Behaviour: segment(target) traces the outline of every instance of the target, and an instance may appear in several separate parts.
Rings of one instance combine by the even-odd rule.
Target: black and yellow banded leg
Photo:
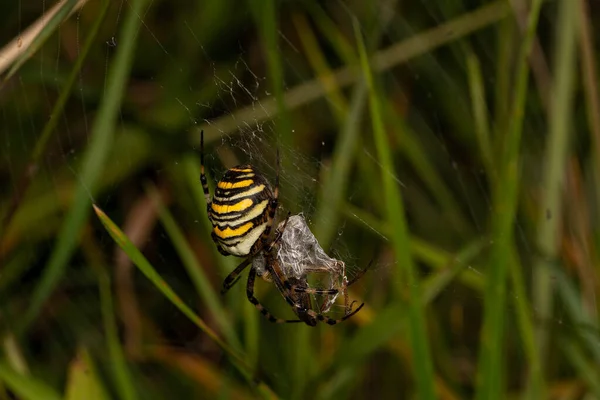
[[[277,259],[273,263],[268,259],[265,266],[271,275],[273,282],[279,290],[288,304],[294,308],[298,309],[302,305],[295,303],[292,297],[291,291],[287,289],[284,283],[283,275],[278,265]],[[364,305],[363,302],[357,309],[350,313],[348,313],[339,319],[334,319],[309,309],[301,311],[322,322],[333,325],[344,321],[356,314]],[[255,274],[255,271],[251,270],[251,275]]]
[[[357,313],[364,306],[363,302],[359,307],[350,313],[347,314],[343,317],[339,319],[334,319],[324,315],[316,312],[313,310],[308,310],[307,312],[311,317],[315,318],[320,321],[328,324],[329,325],[334,325],[344,321],[348,319]]]
[[[250,264],[252,260],[251,258],[247,258],[238,265],[225,279],[222,286],[221,293],[223,295],[240,279],[240,275],[243,270]]]
[[[205,174],[204,165],[204,148],[203,133],[203,129],[201,132],[200,153],[201,161],[201,170],[200,179],[203,189],[206,201],[207,207],[207,212],[210,212],[211,200],[208,184]]]
[[[352,304],[349,303],[348,293],[347,288],[356,282],[369,270],[373,263],[372,259],[367,266],[367,267],[360,271],[352,280],[348,281],[342,283],[342,288],[338,289],[333,288],[329,289],[311,288],[293,285],[286,280],[283,281],[284,286],[287,290],[298,293],[305,293],[313,295],[327,295],[332,296],[342,292],[344,299],[345,311],[345,315],[349,315]],[[343,279],[346,280],[345,276]]]
[[[357,281],[370,269],[372,265],[374,260],[372,258],[371,260],[367,266],[363,269],[347,283],[347,286],[349,286],[356,282]]]
[[[348,314],[350,312],[352,305],[355,301],[350,304],[349,305],[348,287],[356,282],[370,269],[373,263],[374,259],[371,259],[367,266],[363,269],[357,274],[351,280],[346,282],[343,286],[343,291],[345,310],[345,314]]]
[[[326,289],[312,288],[295,286],[290,284],[286,279],[283,283],[287,290],[291,290],[297,292],[301,292],[316,295],[335,295],[339,293],[342,289],[334,289],[336,288]],[[371,261],[366,268],[360,271],[354,278],[343,285],[344,287],[348,287],[353,284],[361,278],[371,266],[373,261]]]
[[[251,268],[248,276],[247,287],[246,291],[248,299],[260,312],[264,316],[271,322],[276,323],[294,323],[303,322],[300,320],[288,320],[274,317],[254,296],[254,286],[255,282],[256,272],[255,268]]]

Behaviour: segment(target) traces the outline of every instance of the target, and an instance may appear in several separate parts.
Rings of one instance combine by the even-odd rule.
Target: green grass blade
[[[48,386],[44,383],[34,378],[22,375],[16,372],[4,362],[0,362],[0,380],[4,382],[12,391],[23,399],[28,400],[60,400],[61,396],[53,389]]]
[[[410,238],[410,248],[414,259],[425,263],[435,269],[445,269],[452,258],[453,254],[414,236]],[[344,213],[351,221],[355,221],[360,226],[367,226],[379,235],[383,235],[387,239],[391,230],[388,225],[383,223],[368,213],[346,202],[343,207]],[[466,286],[483,293],[484,281],[481,275],[475,272],[475,268],[462,269],[458,279]],[[459,252],[460,255],[470,247],[468,246]],[[471,245],[476,246],[473,242]]]
[[[403,276],[406,280],[396,279],[399,291],[403,290],[405,285],[409,287],[408,311],[409,317],[409,333],[413,354],[414,372],[417,383],[418,397],[422,399],[431,399],[435,398],[433,370],[425,324],[424,308],[422,302],[418,279],[415,272],[410,251],[408,231],[405,218],[403,201],[398,187],[390,174],[384,172],[382,176],[383,184],[383,199],[389,224],[394,227],[390,238],[398,265],[401,266],[403,274],[397,276]],[[369,103],[377,152],[384,171],[393,171],[394,167],[390,150],[385,133],[380,95],[377,90],[372,76],[364,43],[358,26],[356,22],[354,27],[359,49],[362,70],[369,89]]]
[[[533,266],[533,302],[540,321],[546,321],[552,319],[553,297],[553,278],[550,272],[548,260],[555,259],[560,251],[562,232],[562,202],[566,170],[567,156],[569,152],[569,138],[572,132],[572,114],[576,66],[577,2],[562,0],[558,11],[557,39],[554,78],[551,100],[551,108],[549,124],[549,133],[542,170],[544,174],[542,185],[543,193],[538,215],[536,244],[541,256]],[[549,331],[543,322],[536,328],[536,342],[541,355],[548,354]]]
[[[139,16],[143,14],[142,10],[146,0],[131,1],[131,6],[126,14],[117,49],[116,56],[108,74],[105,94],[92,127],[90,142],[83,158],[81,173],[78,177],[79,183],[71,206],[59,233],[54,248],[38,285],[33,294],[29,308],[22,320],[21,331],[27,328],[36,318],[43,304],[50,295],[66,271],[67,264],[78,242],[79,233],[86,220],[92,200],[91,197],[95,191],[105,165],[108,161],[107,157],[113,141],[117,119],[124,91],[134,55],[138,30],[142,22]]]
[[[242,354],[237,352],[220,338],[190,307],[186,305],[167,283],[162,278],[142,254],[127,237],[108,217],[104,212],[94,205],[94,211],[112,238],[138,268],[156,287],[168,300],[199,328],[227,353],[231,358],[234,364],[247,379],[252,379],[252,372],[246,362]],[[266,394],[272,393],[268,387],[263,383],[259,383],[259,389]]]
[[[111,361],[111,371],[115,380],[119,397],[125,400],[134,400],[138,398],[133,381],[132,376],[128,368],[120,341],[116,318],[114,312],[114,304],[111,289],[110,277],[102,270],[99,274],[99,286],[101,309],[109,356]]]
[[[597,363],[592,363],[587,360],[581,348],[571,341],[565,340],[562,343],[563,351],[580,375],[577,375],[586,381],[590,391],[594,393],[594,398],[600,398],[600,375],[597,367]],[[588,398],[585,395],[584,398]],[[590,395],[589,398],[593,398]]]
[[[354,92],[343,128],[338,138],[332,157],[331,168],[325,175],[323,185],[319,195],[318,208],[315,215],[315,224],[314,228],[315,236],[323,248],[328,249],[338,228],[339,218],[346,192],[352,164],[356,153],[356,149],[362,124],[366,100],[367,89],[365,83],[359,83]]]
[[[488,112],[481,68],[478,58],[473,52],[469,51],[466,56],[468,77],[471,97],[471,103],[472,111],[475,121],[475,131],[483,164],[486,168],[487,174],[493,181],[496,175],[494,157],[492,149],[491,133]]]
[[[470,243],[458,252],[452,259],[448,261],[448,266],[422,282],[423,289],[421,298],[425,305],[431,303],[448,285],[452,281],[467,267],[474,258],[478,256],[485,247],[488,242],[483,239],[479,239]]]
[[[507,269],[513,244],[513,232],[517,205],[519,178],[519,153],[529,78],[528,58],[531,50],[541,7],[542,0],[534,0],[529,14],[526,33],[519,55],[514,96],[508,130],[505,138],[503,155],[499,169],[499,177],[493,192],[493,201],[492,238],[494,242],[490,258],[490,266],[487,277],[484,305],[484,319],[481,336],[481,346],[479,356],[477,399],[499,399],[504,397],[503,378],[504,335],[506,304],[506,281]]]
[[[257,21],[257,25],[261,32],[264,46],[264,54],[267,60],[268,74],[271,90],[273,91],[277,107],[277,112],[279,116],[278,123],[276,128],[280,138],[286,147],[292,145],[293,141],[293,133],[289,110],[284,98],[285,77],[282,66],[281,51],[278,44],[279,32],[277,13],[278,2],[274,0],[265,0],[259,2],[249,1]],[[286,166],[286,161],[284,160],[282,165]]]
[[[197,292],[228,340],[237,351],[242,349],[238,339],[218,296],[205,273],[203,268],[199,263],[184,235],[169,211],[164,205],[156,188],[150,185],[148,192],[158,209],[160,220],[176,250]]]
[[[557,290],[560,295],[561,303],[567,311],[570,320],[574,326],[575,332],[580,340],[586,347],[586,353],[593,357],[596,364],[600,364],[600,344],[598,341],[598,328],[595,314],[589,310],[582,304],[580,291],[575,282],[558,265],[550,265],[552,275],[555,279],[557,283]]]
[[[513,291],[512,301],[515,307],[516,318],[524,350],[528,361],[529,377],[529,386],[526,392],[526,397],[533,400],[541,398],[546,398],[544,391],[542,370],[540,356],[535,342],[534,333],[534,324],[532,316],[532,310],[528,300],[528,295],[522,273],[521,264],[514,250],[508,267]]]

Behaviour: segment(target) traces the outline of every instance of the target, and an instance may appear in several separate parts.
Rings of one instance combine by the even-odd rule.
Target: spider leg
[[[251,258],[248,258],[243,261],[225,278],[221,292],[222,295],[226,293],[240,278],[240,273],[251,263]]]
[[[296,286],[291,284],[286,280],[283,282],[287,290],[289,290],[293,292],[306,293],[314,295],[327,295],[331,296],[342,292],[344,297],[345,311],[345,315],[352,315],[356,312],[349,314],[352,306],[349,302],[348,292],[347,288],[359,280],[373,264],[373,260],[371,260],[367,266],[367,267],[360,271],[352,280],[348,281],[344,273],[343,272],[342,284],[340,289],[333,288],[329,289],[311,288]]]
[[[335,288],[329,289],[312,288],[293,285],[287,280],[283,280],[284,287],[288,290],[299,293],[305,293],[315,295],[333,295],[337,294],[340,290]]]
[[[206,201],[207,207],[207,212],[210,212],[211,200],[210,193],[207,181],[205,174],[204,163],[204,149],[203,130],[201,130],[200,152],[201,164],[201,170],[200,179],[203,189]]]
[[[226,278],[223,283],[223,287],[220,294],[224,294],[240,279],[239,275],[247,266],[251,261],[253,257],[249,257],[235,268]],[[274,244],[278,243],[281,238],[282,233],[278,229],[277,235],[269,247],[269,251],[271,250]],[[268,282],[272,282],[271,275],[271,271],[267,269],[263,275],[259,275]],[[218,246],[220,252],[225,255],[230,255],[223,252],[222,248]],[[289,218],[289,213],[284,224],[284,230],[287,223],[287,218]],[[213,234],[214,237],[214,231]]]
[[[372,265],[374,260],[372,258],[371,260],[367,266],[363,269],[351,280],[347,283],[347,286],[349,286],[356,282],[357,281],[370,269]]]
[[[251,268],[248,276],[247,287],[246,291],[248,299],[260,312],[264,316],[271,322],[276,323],[293,323],[304,322],[299,320],[287,320],[279,318],[274,317],[254,296],[254,286],[255,282],[256,272],[255,268]]]
[[[369,270],[373,263],[373,259],[371,259],[368,265],[357,274],[353,278],[352,280],[348,281],[345,272],[345,264],[344,266],[344,270],[342,286],[343,295],[344,299],[345,312],[346,316],[350,311],[355,301],[352,301],[352,303],[349,303],[348,287],[356,282]]]
[[[275,236],[273,240],[266,251],[271,252],[274,246],[278,245],[287,226],[288,221],[291,215],[291,212],[288,212],[282,228],[281,229],[277,228]]]
[[[343,317],[339,319],[334,319],[319,313],[317,313],[313,310],[308,310],[308,314],[320,321],[323,322],[327,323],[329,325],[334,325],[344,321],[348,319],[357,313],[364,306],[363,302],[359,307],[350,313],[347,314]]]
[[[266,256],[266,260],[265,267],[272,281],[275,285],[286,301],[292,308],[297,308],[298,306],[297,302],[292,298],[292,293],[285,287],[290,284],[285,278],[279,266],[278,260],[277,262],[276,258],[274,258],[272,250]]]

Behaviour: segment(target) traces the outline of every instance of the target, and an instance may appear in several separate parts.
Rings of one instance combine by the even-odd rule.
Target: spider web
[[[402,279],[392,273],[398,266],[390,252],[387,232],[362,214],[352,211],[341,213],[331,245],[323,250],[314,237],[315,218],[319,209],[319,194],[329,189],[322,179],[323,171],[328,171],[339,128],[320,120],[333,117],[323,111],[329,107],[322,98],[301,106],[289,107],[288,113],[297,113],[289,132],[284,132],[284,112],[278,110],[276,96],[268,90],[272,85],[260,51],[242,37],[233,40],[238,49],[236,59],[223,61],[220,49],[206,47],[201,27],[190,18],[175,32],[164,32],[157,22],[163,15],[155,7],[169,7],[157,1],[141,15],[139,63],[155,60],[175,65],[159,76],[150,64],[136,67],[139,76],[131,76],[127,102],[121,107],[117,141],[122,147],[111,160],[112,165],[129,165],[139,161],[132,158],[127,146],[149,145],[138,137],[152,137],[151,150],[125,180],[108,166],[108,189],[94,199],[107,209],[119,202],[129,204],[135,193],[122,188],[128,185],[135,188],[148,179],[169,179],[166,163],[152,157],[154,152],[166,158],[198,150],[199,129],[204,129],[208,138],[205,153],[209,181],[214,185],[228,168],[247,163],[254,165],[273,184],[277,174],[276,155],[278,150],[281,158],[279,223],[288,212],[305,217],[307,224],[286,231],[285,245],[312,244],[310,249],[289,249],[280,256],[286,266],[285,275],[299,277],[308,265],[333,265],[335,260],[343,261],[350,279],[362,270],[374,252],[361,246],[362,238],[373,247],[382,248],[368,277],[377,286]],[[121,44],[118,39],[123,17],[130,4],[124,1],[113,4],[102,32],[104,47],[83,69],[75,86],[75,100],[69,103],[39,165],[40,172],[29,188],[24,202],[39,197],[39,202],[28,207],[16,220],[31,218],[38,224],[21,239],[27,253],[5,260],[7,265],[27,260],[35,271],[23,278],[24,285],[34,282],[53,246],[51,236],[62,223],[65,187],[80,181],[82,151],[91,140],[90,127],[96,115],[96,91],[104,89],[115,52]],[[88,33],[91,1],[74,14],[5,88],[2,112],[5,129],[1,135],[2,189],[4,193],[18,192],[23,171],[53,106],[68,67],[82,50],[82,32]],[[479,234],[485,234],[488,201],[485,176],[462,155],[464,148],[448,137],[456,122],[437,115],[435,99],[445,96],[453,90],[435,92],[420,74],[440,74],[440,80],[452,80],[443,68],[428,72],[418,60],[398,72],[399,78],[386,80],[390,87],[413,86],[415,109],[406,116],[406,124],[415,130],[432,159],[441,160],[442,178],[457,191],[451,193]],[[423,238],[443,228],[452,232],[440,247],[457,248],[452,222],[442,218],[424,187],[423,181],[406,162],[397,162],[398,169],[384,170],[373,147],[365,144],[359,151],[361,161],[355,170],[371,172],[371,176],[391,175],[406,196],[409,224]],[[288,74],[284,77],[283,88],[287,93],[314,77],[295,64],[306,57],[289,31],[279,31],[279,49]],[[23,34],[26,28],[53,5],[45,0],[19,3],[15,21],[1,37],[4,43]],[[77,252],[66,288],[83,287],[87,290],[79,297],[83,304],[96,293],[95,281],[87,274],[83,255]],[[171,240],[162,232],[151,240],[149,254],[162,262],[166,274],[177,275],[167,268],[174,258]],[[347,205],[376,201],[367,196],[356,175],[348,185],[344,200]],[[531,259],[536,258],[536,252],[525,237],[527,227],[518,227],[520,251]],[[458,302],[473,299],[473,294],[451,285],[441,293]],[[406,27],[397,24],[383,29],[384,33],[396,33],[396,37],[415,34]],[[184,71],[188,52],[202,61],[194,72]],[[305,115],[320,122],[321,131],[311,134]],[[560,309],[547,324],[552,327],[565,324]],[[115,244],[107,238],[101,243],[102,251],[110,255]],[[474,261],[465,267],[474,275],[485,277]],[[193,38],[194,51],[183,47],[181,37]],[[342,2],[335,2],[339,8],[348,11],[347,19],[358,17]],[[171,77],[178,74],[187,77],[185,90],[179,90],[182,83]],[[424,279],[434,275],[432,269],[422,268]],[[44,206],[55,203],[54,211],[44,214]],[[452,60],[455,54],[442,53],[439,59]],[[161,111],[156,113],[150,104],[162,103]],[[8,209],[9,198],[4,197],[1,211]],[[540,169],[531,167],[526,174],[536,175]],[[206,80],[194,80],[196,74],[210,77]],[[191,286],[184,278],[179,289]],[[434,216],[409,215],[413,211]],[[180,216],[180,223],[185,226],[185,216]],[[143,128],[133,128],[132,120]],[[487,242],[487,251],[495,244]],[[143,289],[153,294],[153,287]],[[326,287],[336,286],[328,281]],[[377,20],[385,28],[384,20]]]

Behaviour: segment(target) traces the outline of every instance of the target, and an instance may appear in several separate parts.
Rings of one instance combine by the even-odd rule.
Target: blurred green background
[[[0,119],[0,399],[330,398],[551,399],[600,399],[600,336],[598,330],[598,191],[600,187],[600,102],[598,94],[598,4],[589,0],[310,1],[22,0],[0,4]],[[204,129],[207,172],[212,188],[228,167],[250,162],[274,182],[276,149],[280,149],[282,162],[279,215],[303,212],[324,250],[347,263],[350,278],[373,259],[373,268],[351,288],[351,298],[367,304],[356,316],[336,326],[271,325],[245,298],[245,275],[224,297],[218,295],[223,278],[242,260],[220,255],[213,244],[199,177],[199,132]],[[258,281],[256,296],[278,317],[293,318],[293,313],[272,284]],[[328,315],[337,318],[344,314],[341,302]]]

